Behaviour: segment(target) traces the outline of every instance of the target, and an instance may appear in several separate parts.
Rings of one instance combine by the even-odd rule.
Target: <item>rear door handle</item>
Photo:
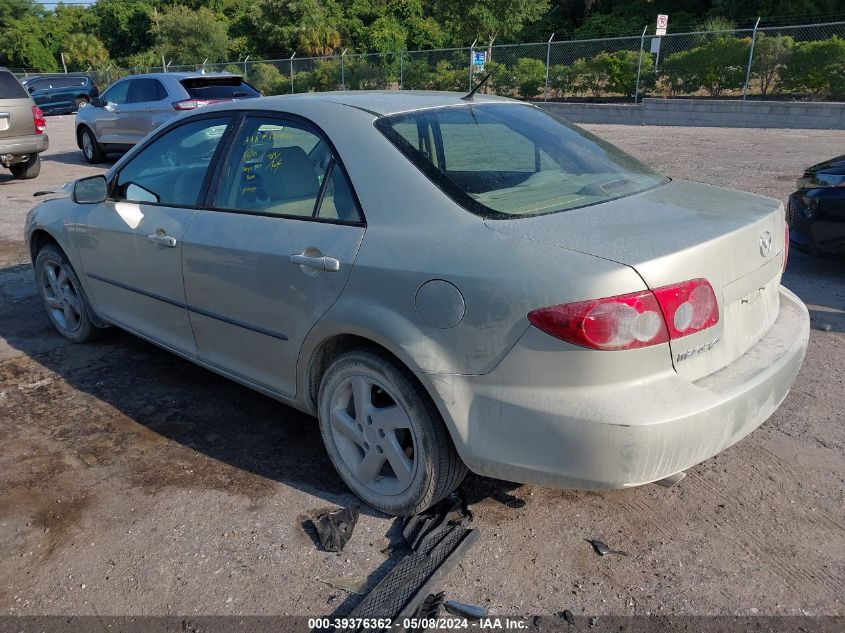
[[[337,272],[340,268],[340,261],[334,258],[325,256],[310,256],[299,254],[290,255],[290,261],[296,264],[325,272]]]
[[[175,248],[177,244],[176,238],[167,235],[157,234],[148,234],[148,240],[152,243],[157,245],[166,247],[171,248]]]

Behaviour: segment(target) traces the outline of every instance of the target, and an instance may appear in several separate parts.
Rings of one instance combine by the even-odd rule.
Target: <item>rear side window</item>
[[[233,142],[231,151],[222,171],[219,188],[214,200],[214,207],[288,217],[319,217],[324,219],[357,222],[362,220],[357,205],[342,168],[335,160],[328,144],[312,130],[301,124],[273,118],[249,117]]]
[[[180,82],[192,98],[204,100],[249,98],[261,96],[259,92],[239,77],[206,77],[202,77],[185,79]]]
[[[27,92],[14,75],[6,71],[0,71],[0,99],[13,99],[28,98],[29,96]]]
[[[130,88],[128,98],[128,103],[154,102],[165,99],[167,95],[166,91],[159,80],[146,78],[147,79],[134,79]]]

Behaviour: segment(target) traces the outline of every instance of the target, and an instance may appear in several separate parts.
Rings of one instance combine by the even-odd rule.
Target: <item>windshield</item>
[[[496,104],[487,103],[416,111],[382,118],[376,121],[376,127],[407,157],[456,202],[474,213],[491,218],[506,218],[547,214],[578,208],[638,193],[667,182],[666,178],[610,144],[536,107],[508,103]]]
[[[260,97],[260,93],[249,84],[243,81],[241,77],[235,76],[212,77],[204,76],[204,77],[184,79],[180,82],[192,98],[213,100],[218,99],[230,99]]]

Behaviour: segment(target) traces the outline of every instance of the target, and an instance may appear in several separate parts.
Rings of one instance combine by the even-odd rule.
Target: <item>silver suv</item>
[[[154,129],[182,112],[191,110],[213,103],[262,96],[240,76],[229,74],[177,73],[155,73],[130,76],[116,81],[99,96],[92,99],[90,105],[79,109],[76,119],[76,133],[77,143],[89,163],[98,163],[104,161],[108,153],[126,151]]]
[[[13,177],[23,179],[31,179],[37,177],[40,171],[40,153],[46,150],[49,144],[48,136],[44,133],[46,128],[46,122],[41,111],[15,76],[5,68],[0,68],[0,165],[9,169]]]

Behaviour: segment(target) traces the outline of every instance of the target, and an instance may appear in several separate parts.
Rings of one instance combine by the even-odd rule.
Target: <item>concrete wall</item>
[[[719,100],[661,99],[646,98],[639,104],[600,104],[540,102],[539,105],[575,123],[606,123],[613,124],[717,127],[823,129],[845,129],[845,103],[834,103]]]

